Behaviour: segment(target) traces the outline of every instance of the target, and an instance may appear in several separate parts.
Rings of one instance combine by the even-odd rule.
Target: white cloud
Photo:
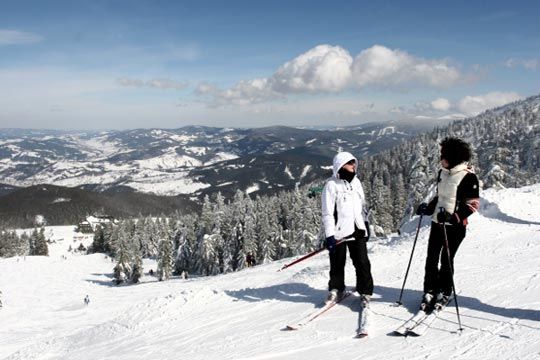
[[[540,59],[525,59],[509,58],[505,63],[506,66],[510,68],[523,67],[526,69],[536,71],[540,66]]]
[[[457,108],[462,112],[468,115],[476,115],[488,109],[498,107],[523,98],[517,92],[491,92],[483,95],[473,96],[466,96],[460,100],[457,104]]]
[[[417,102],[411,106],[402,106],[391,108],[389,111],[390,114],[395,114],[407,117],[446,120],[464,118],[477,115],[485,110],[498,107],[523,98],[517,92],[491,92],[483,95],[466,96],[457,101],[453,102],[445,98],[437,98],[429,103],[421,102]]]
[[[320,45],[312,49],[281,66],[274,74],[269,81],[275,91],[282,93],[315,92],[333,92],[343,90],[349,83],[351,79],[351,67],[353,59],[348,51],[338,46]]]
[[[210,99],[209,105],[212,107],[216,107],[228,105],[242,105],[255,104],[278,99],[283,98],[283,95],[272,90],[271,86],[268,85],[268,79],[262,78],[245,81],[241,81],[233,87],[229,89],[223,90],[214,85],[205,83],[199,84],[195,91],[197,95],[209,97]]]
[[[169,79],[153,79],[144,81],[140,79],[126,78],[117,79],[118,84],[128,87],[147,87],[159,89],[173,89],[180,90],[184,89],[189,85],[185,82],[182,82]]]
[[[13,30],[4,30],[0,29],[0,46],[5,45],[26,44],[39,42],[43,39],[41,36],[31,33]]]
[[[357,90],[367,87],[372,87],[402,90],[406,86],[447,87],[465,79],[458,69],[448,64],[447,60],[428,60],[412,56],[403,51],[390,49],[379,45],[363,50],[354,60],[349,52],[341,47],[324,44],[315,47],[282,65],[270,77],[251,80],[242,80],[229,89],[224,90],[213,87],[211,91],[198,91],[197,94],[207,96],[211,105],[218,106],[230,104],[239,105],[258,103],[276,99],[282,99],[291,94],[308,93],[334,93],[352,89]]]
[[[451,105],[450,101],[444,98],[440,98],[433,100],[431,103],[431,107],[436,110],[444,111],[448,111],[450,109]]]
[[[436,87],[446,87],[452,85],[461,80],[462,76],[457,68],[451,66],[444,60],[429,60],[418,58],[400,50],[393,50],[380,45],[376,45],[368,49],[362,51],[354,60],[352,68],[352,75],[356,84],[361,87],[369,86],[384,87],[397,87],[414,84],[431,86]]]

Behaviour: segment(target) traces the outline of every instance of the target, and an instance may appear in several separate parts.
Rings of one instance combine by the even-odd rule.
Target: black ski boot
[[[336,302],[340,301],[343,297],[344,295],[344,291],[340,291],[336,289],[331,289],[329,292],[325,302],[328,303],[332,302]]]
[[[434,309],[439,310],[443,309],[448,303],[450,299],[450,295],[445,294],[441,293],[438,293],[435,300]]]
[[[429,292],[426,292],[422,297],[422,301],[420,307],[420,309],[426,312],[431,312],[433,309],[435,304],[436,298],[433,293]]]

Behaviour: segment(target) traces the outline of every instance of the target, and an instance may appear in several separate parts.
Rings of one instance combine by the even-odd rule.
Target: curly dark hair
[[[441,149],[441,160],[446,159],[449,164],[449,168],[452,168],[464,162],[468,162],[472,156],[472,152],[469,144],[458,138],[452,137],[447,137],[440,143]]]

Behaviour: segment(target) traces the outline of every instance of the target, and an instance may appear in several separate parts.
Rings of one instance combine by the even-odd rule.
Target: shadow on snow
[[[256,302],[263,301],[274,300],[298,303],[310,303],[316,306],[322,303],[327,294],[327,290],[323,289],[315,289],[303,283],[288,283],[258,288],[249,288],[233,291],[225,291],[226,294],[234,298],[238,301]],[[536,321],[540,321],[540,311],[531,309],[507,308],[493,305],[485,303],[476,298],[466,296],[459,294],[458,301],[460,308],[464,308],[477,311],[514,319],[519,319]],[[372,304],[381,303],[396,304],[401,289],[381,286],[376,286],[374,292],[376,296],[372,300]],[[402,301],[403,305],[409,312],[414,313],[418,310],[421,297],[423,293],[417,290],[406,289]],[[345,302],[353,309],[359,308],[358,302]]]

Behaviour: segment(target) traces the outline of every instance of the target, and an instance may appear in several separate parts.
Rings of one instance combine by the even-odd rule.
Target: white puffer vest
[[[442,206],[448,213],[454,213],[456,209],[457,193],[457,188],[467,173],[470,172],[466,163],[462,163],[450,169],[441,168],[440,179],[437,185],[438,201],[433,214],[432,220],[437,223],[437,214]]]

